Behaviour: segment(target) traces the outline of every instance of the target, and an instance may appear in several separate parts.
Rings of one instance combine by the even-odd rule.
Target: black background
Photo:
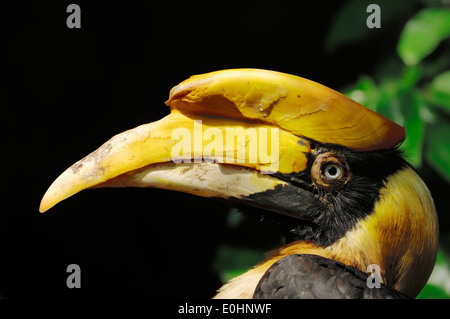
[[[171,87],[192,75],[228,68],[251,67],[269,69],[300,75],[336,89],[354,82],[360,74],[373,73],[379,61],[394,51],[398,34],[410,13],[405,12],[405,18],[371,31],[373,35],[356,45],[343,47],[331,54],[324,54],[324,41],[333,17],[343,3],[339,1],[128,1],[121,4],[108,1],[73,1],[81,6],[81,29],[66,28],[68,1],[30,1],[2,4],[3,63],[1,97],[2,141],[0,235],[0,295],[5,298],[211,298],[221,283],[211,265],[218,246],[225,243],[268,249],[276,236],[270,226],[261,227],[249,221],[232,232],[224,226],[229,207],[225,204],[184,194],[154,189],[99,189],[84,191],[61,203],[45,214],[38,213],[39,203],[47,188],[60,173],[116,134],[139,125],[157,120],[170,112],[164,104]],[[68,289],[66,267],[73,262],[81,267],[81,289]],[[430,187],[438,190],[442,182],[433,174],[426,180]]]

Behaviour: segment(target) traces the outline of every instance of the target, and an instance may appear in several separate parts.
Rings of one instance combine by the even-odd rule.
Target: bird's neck
[[[417,174],[410,167],[406,167],[389,177],[380,192],[379,200],[375,203],[374,212],[363,220],[359,221],[354,227],[335,243],[325,248],[326,257],[355,267],[366,273],[368,265],[374,264],[379,266],[381,271],[381,279],[383,283],[413,298],[417,296],[427,281],[435,263],[438,245],[438,228],[437,217],[432,197],[427,187]]]

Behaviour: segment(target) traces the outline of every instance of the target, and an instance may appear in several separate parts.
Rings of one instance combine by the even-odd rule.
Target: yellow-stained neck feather
[[[285,256],[293,254],[315,254],[353,266],[366,273],[367,265],[376,264],[380,266],[383,283],[413,298],[417,296],[427,281],[434,266],[438,245],[438,225],[434,202],[428,189],[419,176],[411,168],[407,167],[390,176],[381,190],[379,197],[374,206],[374,212],[359,222],[339,240],[327,247],[321,247],[305,241],[297,241],[289,244],[275,251],[269,258],[242,275],[235,278],[221,288],[215,298],[252,298],[255,289],[259,281],[266,271],[277,261]]]

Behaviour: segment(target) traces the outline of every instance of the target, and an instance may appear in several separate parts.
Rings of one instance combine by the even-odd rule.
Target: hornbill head
[[[318,255],[366,271],[368,265],[375,264],[380,267],[381,279],[384,284],[411,297],[416,297],[425,284],[433,268],[438,246],[438,226],[433,200],[423,181],[403,159],[397,147],[403,141],[405,133],[402,127],[335,91],[304,78],[272,71],[253,69],[234,69],[193,76],[172,89],[167,103],[172,113],[158,121],[143,125],[114,136],[98,149],[70,167],[55,180],[42,199],[39,211],[44,212],[59,202],[84,189],[96,187],[154,187],[185,192],[204,197],[219,198],[256,207],[279,217],[286,226],[291,242],[278,250],[268,259],[221,288],[218,297],[252,297],[258,282],[271,265],[285,256],[302,253]]]

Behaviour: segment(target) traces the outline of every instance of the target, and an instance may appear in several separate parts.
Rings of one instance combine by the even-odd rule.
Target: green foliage
[[[430,102],[439,107],[450,113],[450,71],[443,72],[445,73],[440,74],[434,78],[430,84]]]
[[[426,157],[428,162],[450,183],[450,129],[449,122],[439,119],[439,121],[432,126],[429,131],[427,138],[428,151],[426,153]]]
[[[260,251],[250,248],[236,247],[225,245],[221,245],[218,250],[213,267],[217,274],[218,273],[221,280],[224,283],[228,282],[231,279],[245,272],[250,269],[264,258],[264,253]]]
[[[406,24],[400,38],[398,45],[398,53],[406,65],[416,65],[425,57],[435,50],[442,40],[450,36],[450,9],[434,8],[428,8],[421,11]]]
[[[438,253],[435,266],[433,273],[424,289],[421,292],[417,298],[420,299],[446,299],[450,298],[450,264],[448,259],[441,249]]]
[[[443,288],[431,284],[427,284],[421,292],[417,298],[418,299],[447,299],[450,297],[449,296]]]

